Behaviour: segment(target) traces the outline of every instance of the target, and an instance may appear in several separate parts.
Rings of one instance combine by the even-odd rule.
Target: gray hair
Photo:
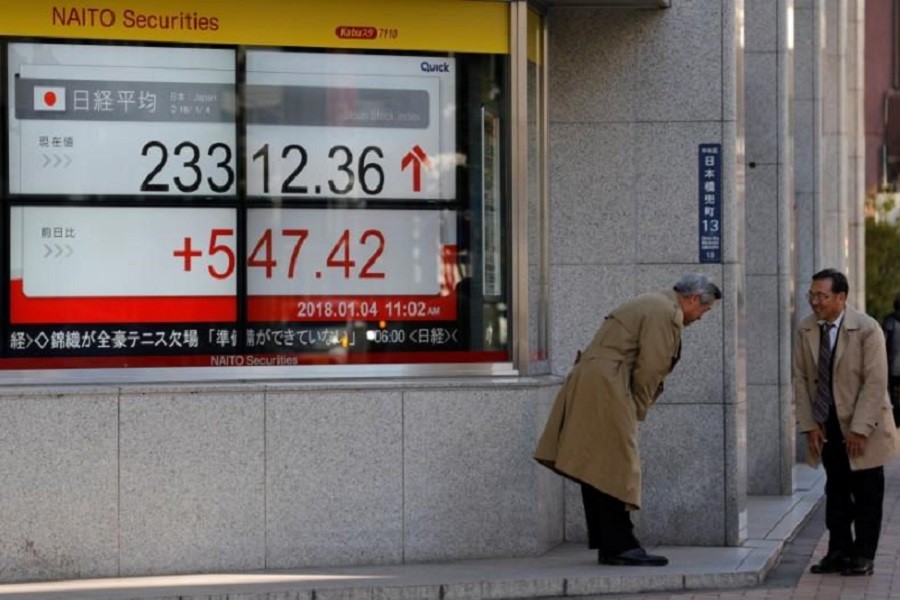
[[[683,297],[687,297],[698,295],[701,303],[705,305],[722,298],[722,293],[719,287],[712,283],[706,275],[699,273],[691,273],[682,276],[673,287],[674,291]]]

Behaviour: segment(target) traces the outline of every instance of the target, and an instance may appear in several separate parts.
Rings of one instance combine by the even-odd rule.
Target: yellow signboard
[[[131,0],[28,0],[5,8],[0,25],[0,35],[36,37],[147,41],[202,44],[226,44],[353,49],[437,51],[505,54],[509,52],[509,2],[498,0],[256,0],[249,2],[238,0],[155,0],[151,2],[135,2]]]

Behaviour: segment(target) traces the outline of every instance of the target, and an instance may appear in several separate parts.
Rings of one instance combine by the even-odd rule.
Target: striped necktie
[[[818,380],[812,408],[815,421],[820,424],[824,423],[828,417],[830,406],[833,402],[832,393],[832,350],[830,340],[830,331],[834,324],[830,323],[823,323],[820,332],[820,341],[818,363]]]

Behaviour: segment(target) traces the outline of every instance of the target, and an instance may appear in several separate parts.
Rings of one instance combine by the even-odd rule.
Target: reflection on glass
[[[56,360],[61,367],[208,366],[282,366],[312,364],[496,363],[509,361],[509,200],[507,56],[470,54],[420,55],[14,43],[9,45],[9,187],[16,206],[8,207],[11,239],[7,357]]]

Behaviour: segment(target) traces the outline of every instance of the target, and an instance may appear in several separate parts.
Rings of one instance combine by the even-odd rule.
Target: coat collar
[[[841,330],[855,330],[861,328],[861,313],[849,305],[845,306],[843,323],[841,325]],[[810,314],[801,321],[798,328],[807,332],[819,332],[818,322],[814,314]]]
[[[662,292],[672,303],[674,309],[673,320],[676,325],[681,329],[683,326],[683,313],[677,298],[677,293],[673,290],[666,290]]]
[[[844,310],[844,316],[839,329],[836,344],[834,356],[834,364],[837,365],[842,357],[847,344],[846,340],[847,332],[858,330],[861,325],[860,313],[848,304]],[[818,322],[814,314],[811,314],[801,321],[799,328],[804,331],[809,350],[812,355],[814,363],[818,365],[818,351],[820,340],[820,330]]]

